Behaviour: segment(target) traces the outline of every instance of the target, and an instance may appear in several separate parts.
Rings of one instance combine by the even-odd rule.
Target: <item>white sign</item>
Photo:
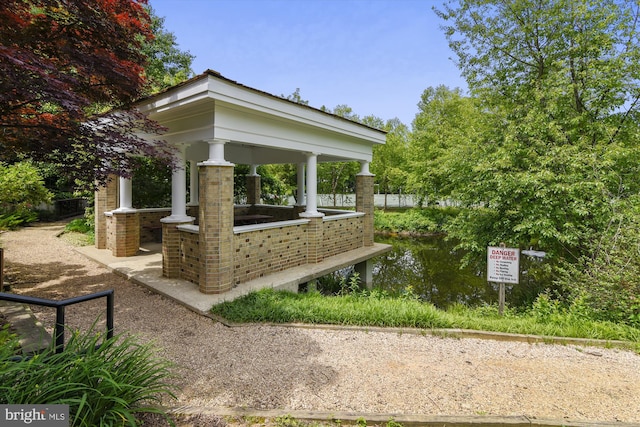
[[[519,284],[519,259],[520,251],[516,248],[488,247],[487,258],[487,273],[488,281],[493,282]]]

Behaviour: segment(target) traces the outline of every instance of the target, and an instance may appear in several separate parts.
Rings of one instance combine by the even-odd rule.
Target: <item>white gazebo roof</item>
[[[138,109],[169,130],[161,137],[172,144],[188,146],[186,153],[187,160],[206,160],[208,155],[208,141],[215,140],[225,141],[225,161],[241,164],[268,164],[305,162],[306,153],[317,153],[319,161],[341,161],[354,160],[371,162],[373,145],[385,143],[386,132],[240,84],[224,77],[214,71],[209,70],[189,80],[136,103]]]

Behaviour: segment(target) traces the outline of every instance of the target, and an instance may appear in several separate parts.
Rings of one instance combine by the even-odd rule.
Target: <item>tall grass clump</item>
[[[260,322],[328,324],[391,327],[409,326],[423,328],[445,327],[439,323],[434,306],[416,301],[405,301],[386,297],[383,293],[356,293],[338,296],[328,297],[316,292],[301,294],[265,289],[248,295],[232,302],[227,302],[214,306],[211,312],[234,322]]]
[[[63,352],[56,354],[52,348],[29,358],[15,358],[15,339],[4,342],[0,347],[0,404],[68,404],[70,409],[70,426],[135,426],[141,424],[136,416],[145,413],[163,413],[159,406],[164,398],[174,398],[174,386],[168,381],[171,377],[170,364],[158,358],[152,345],[137,343],[133,337],[116,336],[111,339],[91,331],[84,333],[74,332]]]

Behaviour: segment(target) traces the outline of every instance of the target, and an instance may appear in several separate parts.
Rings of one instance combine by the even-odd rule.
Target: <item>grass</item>
[[[174,386],[169,383],[171,365],[158,357],[155,349],[148,345],[139,344],[131,337],[116,336],[108,339],[102,334],[97,334],[90,331],[84,334],[74,333],[62,353],[54,353],[53,348],[27,359],[14,359],[18,341],[4,330],[0,334],[0,404],[67,404],[70,408],[70,426],[127,425],[134,426],[139,424],[138,413],[163,413],[159,406],[164,396],[173,397]]]
[[[456,305],[445,311],[411,297],[390,297],[379,291],[366,291],[340,296],[324,296],[316,292],[301,294],[265,289],[233,301],[214,306],[211,312],[233,322],[241,323],[254,322],[350,325],[378,327],[405,327],[425,329],[453,328],[545,336],[627,341],[630,347],[640,351],[640,329],[629,326],[585,319],[571,311],[540,314],[533,309],[519,313],[509,310],[502,316],[498,314],[497,307],[489,306],[474,308]]]

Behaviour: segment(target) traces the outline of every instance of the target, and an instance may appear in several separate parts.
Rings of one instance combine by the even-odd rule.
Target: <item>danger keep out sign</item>
[[[519,259],[520,251],[516,248],[492,247],[488,247],[487,262],[487,277],[489,282],[506,283],[519,284]]]

